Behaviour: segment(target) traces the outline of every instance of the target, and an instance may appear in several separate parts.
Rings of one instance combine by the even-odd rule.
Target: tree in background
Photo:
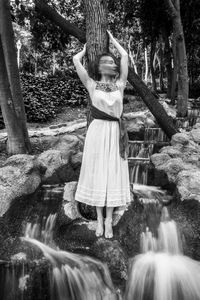
[[[182,23],[181,17],[180,6],[180,0],[165,0],[167,11],[171,19],[173,26],[173,49],[174,65],[177,65],[178,86],[177,109],[177,117],[187,117],[188,104],[189,82],[188,74],[187,59],[185,41]],[[174,82],[176,79],[174,77]],[[176,72],[174,76],[176,76]]]
[[[145,103],[157,120],[162,129],[166,132],[166,134],[170,137],[178,131],[175,129],[171,119],[168,116],[161,104],[157,100],[151,92],[142,81],[138,75],[130,68],[128,80],[131,84],[140,96],[141,96]],[[43,15],[58,26],[63,30],[65,34],[72,35],[79,39],[80,42],[85,43],[86,41],[86,36],[84,31],[80,30],[77,26],[72,23],[68,21],[59,13],[49,5],[42,0],[42,1],[35,0],[35,8]],[[96,23],[101,23],[102,21],[102,25],[106,26],[104,18]],[[93,43],[93,47],[97,46]],[[91,5],[95,3],[90,2]],[[105,26],[104,31],[105,33],[106,28]]]
[[[8,141],[7,145],[9,154],[27,153],[30,152],[31,148],[26,125],[26,119],[24,105],[21,91],[19,75],[17,63],[17,56],[14,41],[14,37],[11,18],[9,4],[8,0],[0,0],[0,68],[0,100],[2,112],[8,135]]]

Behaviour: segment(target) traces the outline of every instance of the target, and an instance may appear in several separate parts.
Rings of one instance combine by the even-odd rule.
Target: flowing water
[[[35,223],[27,223],[24,229],[24,235],[21,239],[23,244],[40,250],[45,260],[36,260],[30,265],[24,253],[18,254],[18,263],[13,257],[13,263],[4,266],[6,270],[3,274],[2,279],[0,274],[0,285],[5,287],[0,289],[0,300],[79,300],[108,300],[123,299],[116,292],[113,286],[110,274],[106,265],[90,257],[61,250],[57,247],[53,239],[53,233],[56,222],[56,214],[50,214],[48,217]],[[159,215],[160,224],[153,222],[156,226],[156,231],[150,231],[151,226],[141,233],[140,240],[140,254],[130,260],[130,268],[124,300],[200,300],[200,263],[189,258],[183,255],[180,235],[178,231],[176,223],[170,218],[167,208],[163,206],[161,216]],[[131,186],[134,194],[143,206],[147,214],[152,209],[157,212],[163,205],[163,200],[166,196],[166,192],[160,188],[155,186],[147,186],[148,182],[149,158],[153,151],[155,139],[163,142],[167,141],[161,130],[155,129],[147,129],[144,142],[132,142],[129,157],[129,166]],[[44,281],[44,273],[41,272],[36,282],[41,284],[36,287],[36,298],[27,296],[27,291],[31,281],[38,276],[33,276],[34,267],[42,264],[42,261],[47,263],[45,271],[46,276]],[[45,295],[44,286],[47,290]],[[21,258],[19,263],[20,254]]]
[[[90,257],[72,253],[66,251],[62,251],[56,247],[53,241],[53,231],[55,224],[56,214],[49,216],[43,226],[43,228],[38,224],[27,223],[25,230],[25,236],[21,238],[22,241],[38,247],[42,252],[45,258],[50,262],[51,268],[50,276],[51,288],[50,294],[52,300],[94,300],[98,299],[113,300],[118,298],[115,293],[111,278],[108,269],[106,265]],[[38,239],[42,240],[43,242],[39,241]]]
[[[126,290],[125,299],[128,300],[200,300],[200,263],[182,254],[182,248],[180,235],[178,231],[176,223],[170,218],[167,208],[165,206],[162,210],[162,214],[160,219],[160,223],[155,233],[152,233],[147,227],[145,232],[141,233],[140,240],[140,245],[141,253],[133,258],[130,263],[130,268]],[[153,205],[157,209],[155,205],[157,202],[166,197],[165,192],[157,187],[151,186],[147,186],[148,180],[148,170],[149,162],[145,160],[145,166],[143,161],[139,159],[139,155],[142,151],[141,147],[139,151],[131,151],[136,155],[135,159],[130,159],[129,165],[130,179],[134,194],[137,194],[139,199],[144,206],[148,208]],[[157,140],[167,141],[161,130],[150,128],[145,130],[145,142]],[[134,143],[132,143],[131,147],[134,147]],[[136,149],[138,147],[136,142]],[[143,156],[144,158],[149,156]]]
[[[128,300],[200,300],[200,263],[182,254],[181,240],[177,228],[176,223],[170,218],[166,207],[163,210],[161,221],[158,230],[158,235],[156,238],[147,228],[145,232],[141,234],[141,253],[132,259],[131,264],[125,299]]]

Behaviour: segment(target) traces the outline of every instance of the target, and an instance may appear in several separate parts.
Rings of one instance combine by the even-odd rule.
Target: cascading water
[[[158,187],[152,186],[148,186],[148,175],[150,163],[150,157],[153,153],[156,143],[167,143],[168,139],[160,128],[145,128],[144,141],[129,141],[129,170],[130,182],[132,189],[135,194],[139,195],[139,199],[144,202],[154,202],[157,200],[163,200],[163,195],[167,193]]]
[[[100,262],[90,257],[59,250],[55,245],[53,241],[53,230],[55,223],[56,215],[50,215],[46,221],[44,227],[41,231],[39,224],[33,224],[28,223],[25,229],[25,237],[20,238],[22,241],[37,246],[42,252],[45,258],[50,262],[52,270],[50,273],[51,300],[57,299],[58,300],[94,300],[98,299],[113,300],[119,298],[115,294],[110,275],[107,266]],[[35,238],[40,238],[43,242],[38,240]]]
[[[200,263],[192,259],[181,254],[181,244],[179,234],[175,222],[170,219],[166,208],[164,208],[160,224],[158,230],[158,234],[157,239],[147,228],[146,232],[141,234],[141,250],[142,254],[138,255],[132,259],[131,264],[125,299],[128,300],[200,300]]]

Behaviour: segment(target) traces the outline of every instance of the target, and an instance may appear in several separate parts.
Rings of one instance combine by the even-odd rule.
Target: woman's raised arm
[[[82,82],[87,89],[89,84],[92,79],[89,76],[87,71],[84,67],[82,63],[82,59],[86,53],[86,45],[85,43],[83,50],[78,53],[74,56],[73,57],[73,62],[76,68],[77,73]]]
[[[128,74],[128,54],[124,48],[120,45],[110,32],[110,31],[107,30],[109,36],[111,41],[118,51],[121,57],[120,64],[120,80],[126,83]]]

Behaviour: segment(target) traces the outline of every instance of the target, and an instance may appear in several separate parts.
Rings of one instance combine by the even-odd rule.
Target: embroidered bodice
[[[89,91],[92,102],[92,104],[100,110],[101,110],[108,114],[117,118],[120,118],[123,108],[123,88],[118,82],[114,83],[109,83],[99,82],[92,81],[92,83],[88,89]]]
[[[99,82],[99,80],[96,84],[96,85],[95,89],[98,90],[100,90],[106,92],[113,92],[120,89],[119,88],[116,84],[117,83],[111,83]]]

